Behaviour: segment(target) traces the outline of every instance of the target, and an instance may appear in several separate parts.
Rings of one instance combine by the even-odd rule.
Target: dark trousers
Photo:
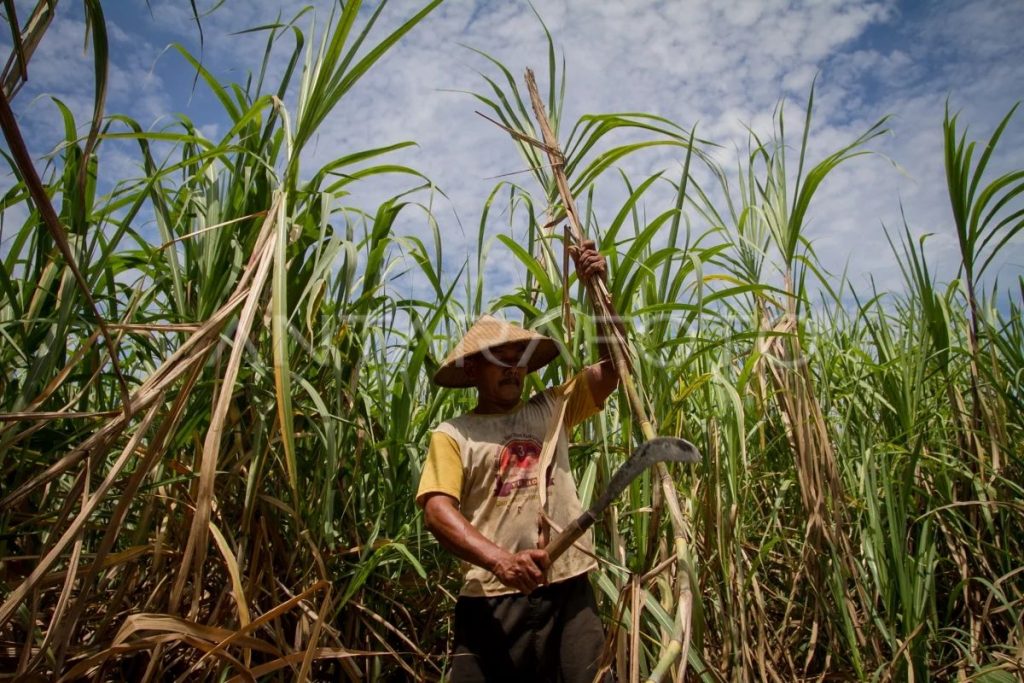
[[[511,682],[592,683],[597,671],[604,641],[604,634],[589,579],[583,575],[565,581],[539,588],[529,595],[515,594],[496,597],[458,597],[455,613],[455,647],[450,683]]]

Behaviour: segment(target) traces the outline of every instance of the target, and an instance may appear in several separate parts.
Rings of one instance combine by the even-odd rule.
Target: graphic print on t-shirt
[[[494,494],[497,498],[504,498],[509,496],[515,491],[521,488],[535,486],[537,482],[537,476],[536,471],[541,451],[541,443],[534,438],[512,438],[506,442],[502,448],[498,458]]]

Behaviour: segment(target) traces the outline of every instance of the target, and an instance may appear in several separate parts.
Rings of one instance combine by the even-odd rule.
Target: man
[[[603,631],[587,574],[595,566],[589,532],[553,564],[544,549],[547,523],[562,529],[582,512],[568,461],[567,429],[597,412],[618,384],[618,374],[602,345],[602,360],[561,385],[521,401],[525,375],[544,366],[559,354],[554,340],[485,315],[475,323],[437,371],[433,382],[445,387],[475,387],[478,405],[469,413],[440,424],[433,433],[417,496],[427,527],[443,546],[464,561],[464,575],[455,613],[455,649],[450,680],[456,683],[471,681],[593,681],[603,645]],[[589,241],[573,254],[579,278],[605,277],[606,263]]]

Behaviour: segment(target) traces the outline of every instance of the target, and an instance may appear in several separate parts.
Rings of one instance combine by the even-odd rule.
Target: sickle
[[[606,490],[591,506],[569,525],[545,547],[551,563],[555,562],[596,520],[639,474],[656,463],[672,461],[677,462],[699,462],[701,457],[696,448],[689,442],[680,438],[670,437],[657,437],[646,441],[637,449],[631,457],[616,470]]]

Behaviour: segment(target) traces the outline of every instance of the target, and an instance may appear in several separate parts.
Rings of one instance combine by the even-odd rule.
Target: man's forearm
[[[599,358],[598,362],[587,367],[586,372],[591,393],[597,405],[603,405],[604,400],[614,392],[620,380],[618,369],[615,362],[612,347],[615,343],[611,338],[617,329],[625,337],[620,318],[601,325],[598,329],[598,344]]]
[[[538,586],[545,583],[544,573],[549,563],[546,551],[539,549],[530,549],[512,553],[502,548],[483,535],[468,522],[459,510],[455,499],[442,493],[429,496],[424,505],[425,520],[428,529],[437,539],[441,545],[461,559],[492,572],[502,584],[528,594]]]
[[[605,398],[613,392],[619,381],[618,367],[616,366],[613,347],[617,347],[616,334],[625,340],[625,330],[621,318],[617,316],[611,319],[601,319],[597,321],[597,337],[599,361],[586,369],[591,392],[598,404],[602,404]],[[607,265],[605,260],[596,249],[595,241],[588,240],[577,246],[570,248],[575,264],[578,277],[583,282],[594,280],[605,281],[607,276]]]
[[[497,562],[508,553],[483,535],[471,525],[456,507],[447,503],[427,501],[430,508],[426,516],[428,529],[443,547],[460,559],[491,571]]]

